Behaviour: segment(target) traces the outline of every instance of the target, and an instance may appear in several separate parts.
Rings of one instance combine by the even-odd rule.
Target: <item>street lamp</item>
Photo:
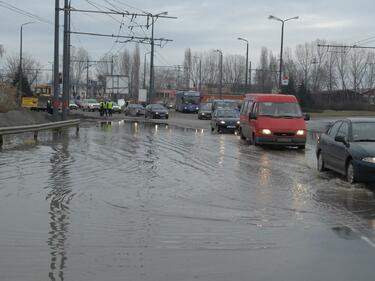
[[[246,65],[245,80],[245,84],[247,90],[248,87],[248,67],[249,57],[248,59],[249,55],[249,41],[246,39],[239,37],[238,36],[238,40],[246,42],[247,46],[246,51]]]
[[[280,59],[279,76],[279,90],[281,93],[281,79],[282,75],[283,59],[283,44],[284,30],[284,26],[285,22],[292,20],[296,20],[300,18],[298,16],[285,19],[281,19],[272,15],[271,15],[267,18],[271,20],[276,20],[281,22],[282,23],[281,38],[281,44]]]
[[[222,98],[222,87],[223,71],[223,54],[221,50],[218,49],[214,51],[217,52],[220,54],[220,83],[219,94],[221,100]]]
[[[23,40],[23,26],[35,23],[36,22],[27,22],[22,24],[21,23],[20,32],[20,55],[19,72],[19,90],[21,94],[22,92],[23,73],[22,70],[22,64]]]

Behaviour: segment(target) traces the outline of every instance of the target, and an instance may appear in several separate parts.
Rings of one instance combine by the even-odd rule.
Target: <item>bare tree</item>
[[[89,55],[87,50],[81,47],[82,48],[77,48],[73,46],[72,48],[71,46],[71,56],[72,60],[71,65],[70,76],[71,85],[73,89],[73,96],[75,97],[79,91],[81,87],[86,84],[86,78],[85,74],[87,69],[87,62],[89,59]]]
[[[138,97],[140,85],[140,54],[139,45],[137,44],[133,53],[132,59],[131,76],[131,93],[130,93],[132,97]]]
[[[183,65],[184,67],[184,81],[185,89],[187,89],[187,91],[190,87],[190,78],[192,66],[192,55],[191,50],[189,47],[185,52]]]
[[[223,81],[225,85],[230,86],[234,89],[238,89],[238,88],[244,80],[244,75],[246,66],[244,57],[240,55],[228,55],[224,57],[223,70]]]
[[[22,68],[24,76],[28,78],[27,79],[30,85],[34,83],[41,68],[41,64],[34,58],[27,54],[23,56],[22,62]],[[14,55],[12,56],[8,56],[7,59],[5,67],[6,67],[6,75],[10,80],[14,81],[14,80],[19,69],[20,60],[18,55]]]

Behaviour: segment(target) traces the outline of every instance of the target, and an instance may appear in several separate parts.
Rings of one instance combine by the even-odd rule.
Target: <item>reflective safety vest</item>
[[[100,107],[101,109],[105,109],[105,102],[101,101],[100,103]]]
[[[108,102],[107,103],[107,109],[112,109],[113,107],[113,103],[114,102],[110,101]]]

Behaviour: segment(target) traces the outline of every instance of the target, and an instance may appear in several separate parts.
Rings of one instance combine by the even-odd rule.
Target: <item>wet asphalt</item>
[[[375,249],[375,197],[371,186],[358,184],[352,187],[334,173],[317,173],[314,146],[316,133],[310,133],[306,151],[302,152],[292,148],[282,149],[250,146],[234,135],[226,134],[219,135],[203,129],[186,129],[172,125],[100,121],[84,124],[77,136],[73,128],[60,135],[44,132],[37,143],[27,138],[14,137],[6,140],[6,145],[0,153],[0,280],[158,280],[162,281],[193,280],[372,280],[374,273]]]

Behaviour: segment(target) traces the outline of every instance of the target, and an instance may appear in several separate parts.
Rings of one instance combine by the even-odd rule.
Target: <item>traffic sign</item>
[[[282,78],[281,84],[284,86],[287,86],[289,83],[289,77],[286,75],[285,74]]]

